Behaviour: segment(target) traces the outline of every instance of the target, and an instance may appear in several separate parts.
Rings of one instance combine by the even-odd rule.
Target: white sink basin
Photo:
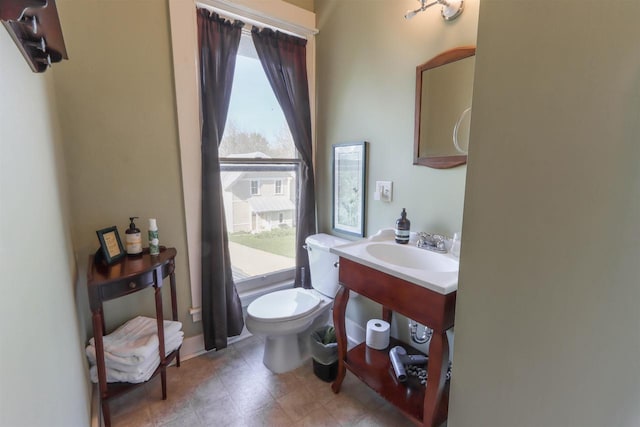
[[[342,257],[407,281],[445,295],[456,291],[458,282],[458,260],[449,254],[443,254],[416,247],[414,238],[409,244],[403,245],[395,243],[393,229],[380,230],[377,234],[366,239],[331,248],[331,252]]]
[[[431,252],[425,249],[418,248],[415,246],[401,245],[394,243],[371,243],[365,246],[366,252],[373,257],[383,262],[406,268],[437,272],[458,272],[458,263],[452,259],[435,252]]]

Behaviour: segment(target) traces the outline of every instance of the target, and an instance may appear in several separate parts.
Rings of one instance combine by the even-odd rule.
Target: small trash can
[[[338,360],[337,343],[335,333],[334,326],[326,325],[315,330],[310,336],[310,350],[313,360],[313,370],[315,375],[320,379],[326,382],[331,382],[336,378],[338,367]]]

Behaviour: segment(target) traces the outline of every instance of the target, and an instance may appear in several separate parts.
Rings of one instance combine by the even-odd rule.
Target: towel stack
[[[139,316],[128,321],[111,333],[103,337],[104,354],[107,382],[120,382],[139,383],[147,381],[160,364],[159,349],[159,341],[157,331],[157,319]],[[166,355],[180,347],[182,343],[184,334],[181,330],[182,326],[181,322],[173,321],[164,321],[165,353]],[[95,342],[93,337],[86,348],[86,353],[91,365],[90,371],[91,379],[94,383],[98,383]]]

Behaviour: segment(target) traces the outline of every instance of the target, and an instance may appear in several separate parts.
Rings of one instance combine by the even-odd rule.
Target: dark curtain
[[[223,201],[218,150],[223,134],[229,105],[236,59],[243,23],[239,21],[229,22],[204,9],[197,9],[198,38],[199,44],[201,108],[202,119],[201,140],[202,162],[202,229],[201,233],[202,287],[202,318],[205,346],[206,350],[226,348],[227,344],[227,337],[241,334],[244,324],[240,300],[233,282]]]
[[[296,286],[310,287],[309,266],[307,254],[303,247],[305,238],[316,232],[316,221],[314,179],[312,158],[311,121],[306,61],[306,40],[266,28],[261,30],[255,27],[252,30],[252,38],[258,55],[271,86],[283,111],[301,159],[300,182],[298,193],[299,207],[297,217],[296,248]]]

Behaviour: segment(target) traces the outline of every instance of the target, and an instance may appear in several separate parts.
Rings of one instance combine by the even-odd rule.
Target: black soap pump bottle
[[[396,221],[395,234],[395,241],[400,244],[408,244],[410,237],[410,220],[408,220],[406,216],[406,211],[404,207],[401,213],[401,217]]]
[[[137,256],[142,254],[142,244],[141,231],[136,226],[133,220],[139,217],[130,217],[130,223],[129,227],[126,231],[125,242],[126,240],[126,251],[129,256]]]

